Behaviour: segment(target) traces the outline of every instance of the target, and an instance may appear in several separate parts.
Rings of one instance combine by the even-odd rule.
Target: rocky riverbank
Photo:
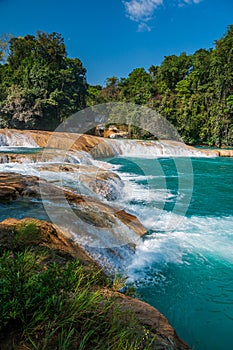
[[[48,263],[55,261],[63,264],[74,259],[78,258],[80,262],[93,270],[96,269],[96,264],[86,253],[77,242],[73,242],[71,237],[63,232],[54,224],[43,221],[28,218],[23,220],[7,219],[0,223],[0,243],[1,251],[13,248],[13,251],[20,248],[21,252],[23,248],[34,250],[39,250],[43,248],[50,252],[50,256],[44,264],[45,270]],[[98,289],[105,300],[112,301],[118,307],[120,314],[134,313],[139,327],[138,331],[148,330],[144,336],[153,339],[151,345],[151,349],[162,350],[188,350],[189,348],[184,342],[180,340],[176,333],[164,316],[151,306],[141,301],[118,292],[116,288],[99,285]],[[5,330],[4,334],[0,334],[0,348],[3,350],[15,350],[26,349],[23,340],[18,329],[11,325],[10,330]]]
[[[118,218],[125,225],[131,228],[137,235],[142,236],[146,231],[136,217],[123,210],[118,211],[110,206],[95,200],[78,195],[66,190],[62,190],[55,185],[31,176],[25,176],[13,173],[0,173],[0,203],[10,203],[26,199],[40,199],[42,190],[50,200],[59,201],[61,196],[64,194],[68,202],[80,209],[76,213],[93,225],[99,227],[108,225],[110,227]],[[87,264],[100,268],[98,264],[73,237],[69,232],[63,230],[55,224],[35,219],[28,218],[20,220],[10,218],[0,222],[0,246],[2,250],[10,247],[15,235],[16,229],[18,226],[36,225],[36,234],[29,232],[24,242],[25,248],[45,247],[53,251],[67,261],[74,258],[78,258],[83,264]],[[105,288],[100,291],[107,299],[111,299],[117,301],[124,312],[127,310],[135,312],[139,323],[142,327],[146,327],[151,337],[155,337],[152,348],[164,350],[172,349],[181,350],[190,349],[187,345],[181,341],[165,317],[155,309],[146,303],[125,295],[109,288]],[[14,331],[11,330],[11,339],[5,334],[0,341],[0,346],[2,350],[15,349],[21,349],[19,345],[13,345],[11,341],[15,342]]]

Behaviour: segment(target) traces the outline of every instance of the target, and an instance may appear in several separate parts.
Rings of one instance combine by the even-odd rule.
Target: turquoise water
[[[44,209],[44,208],[43,204],[38,201],[35,201],[24,198],[25,199],[20,199],[12,202],[10,203],[0,203],[0,221],[2,221],[10,217],[10,218],[14,218],[21,219],[29,217],[36,218],[42,220],[50,221],[50,220]]]
[[[140,296],[145,300],[160,310],[169,320],[179,335],[183,339],[191,346],[199,350],[233,350],[233,255],[232,251],[233,241],[233,192],[232,188],[233,172],[233,158],[171,158],[155,159],[125,158],[119,157],[107,161],[114,165],[125,184],[121,199],[116,204],[137,215],[148,230],[148,233],[139,245],[127,272],[130,282],[135,285]],[[49,220],[42,204],[37,201],[30,201],[25,198],[9,204],[0,203],[0,220],[10,217],[37,217],[41,219]],[[26,174],[38,175],[34,164],[30,165],[26,164],[2,164],[1,171],[19,171]],[[23,153],[38,152],[38,149],[28,149],[12,148],[12,153]],[[52,180],[55,174],[47,173],[48,179]]]
[[[43,150],[43,148],[37,148],[35,147],[31,148],[27,147],[23,147],[11,146],[13,147],[5,146],[0,146],[0,155],[1,153],[5,153],[20,154],[35,154]]]
[[[142,243],[138,248],[132,263],[128,270],[129,280],[136,285],[139,295],[145,300],[160,310],[169,320],[179,335],[183,339],[191,346],[199,350],[233,350],[233,208],[233,159],[227,158],[195,158],[191,160],[183,159],[133,159],[116,158],[109,161],[120,167],[116,170],[125,181],[125,192],[122,196],[122,204],[133,213],[137,213],[149,232]]]

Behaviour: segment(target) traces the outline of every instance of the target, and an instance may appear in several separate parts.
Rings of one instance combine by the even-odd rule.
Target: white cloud
[[[137,31],[140,32],[147,32],[145,31],[150,32],[152,30],[151,26],[147,25],[148,24],[144,22],[140,22],[142,23],[139,23]]]
[[[184,3],[189,4],[194,4],[192,3],[197,4],[199,3],[203,0],[183,0]]]
[[[124,4],[126,9],[126,12],[129,18],[134,21],[138,22],[142,21],[146,22],[150,20],[158,6],[162,5],[163,4],[163,0],[131,0],[129,1],[123,1]]]
[[[146,31],[151,31],[151,27],[148,23],[153,17],[156,11],[159,6],[163,5],[165,0],[121,0],[123,3],[125,7],[127,17],[134,21],[138,23],[138,30],[139,32]],[[182,6],[186,5],[197,4],[201,2],[203,0],[176,0],[178,6]]]

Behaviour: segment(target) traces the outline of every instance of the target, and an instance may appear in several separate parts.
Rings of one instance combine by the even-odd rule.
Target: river
[[[177,152],[171,156],[168,147],[163,154],[150,151],[146,154],[145,147],[134,146],[132,142],[121,141],[121,155],[101,160],[111,165],[111,169],[121,177],[124,187],[119,189],[120,196],[111,203],[136,215],[148,230],[147,236],[138,241],[135,253],[127,261],[125,270],[128,277],[128,282],[135,286],[140,297],[158,309],[166,316],[181,338],[197,350],[232,350],[233,308],[233,256],[232,252],[233,234],[233,198],[232,181],[233,158],[212,158],[198,155],[194,152]],[[0,220],[10,217],[20,218],[30,216],[48,220],[47,215],[43,209],[43,204],[35,201],[32,207],[30,201],[25,200],[0,205]],[[37,164],[26,161],[20,164],[2,161],[0,170],[40,176],[44,178],[56,179],[56,174],[48,171],[39,172]],[[0,148],[0,153],[32,154],[41,150],[34,144],[30,146],[30,142],[15,148],[13,144],[7,145],[4,139]],[[93,160],[90,156],[80,155],[71,161],[103,167],[103,163]],[[62,183],[71,188],[80,187],[68,173],[63,176]]]

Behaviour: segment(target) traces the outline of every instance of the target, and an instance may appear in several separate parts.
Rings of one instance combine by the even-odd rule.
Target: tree
[[[163,92],[167,89],[174,91],[177,83],[181,80],[183,80],[189,73],[192,64],[191,60],[191,56],[187,56],[186,53],[181,53],[180,56],[173,55],[171,56],[165,56],[165,58],[160,67],[158,71],[157,78],[157,83],[160,88],[161,92]]]
[[[152,77],[146,72],[144,68],[136,68],[129,74],[128,78],[124,79],[118,85],[120,92],[121,99],[126,102],[130,102],[141,105],[147,105],[154,95],[155,90],[155,86]]]
[[[0,40],[0,62],[5,62],[6,58],[7,59],[9,47],[9,42],[12,37],[10,34],[7,34],[5,33],[1,35]]]
[[[37,32],[36,36],[28,35],[24,37],[12,38],[9,44],[9,54],[7,62],[0,69],[0,124],[12,127],[54,129],[63,120],[72,114],[86,106],[86,97],[87,91],[86,76],[86,70],[83,66],[81,61],[77,58],[72,59],[67,57],[64,40],[60,34],[54,32],[50,34],[42,32]],[[17,106],[17,114],[12,108],[15,102]]]

